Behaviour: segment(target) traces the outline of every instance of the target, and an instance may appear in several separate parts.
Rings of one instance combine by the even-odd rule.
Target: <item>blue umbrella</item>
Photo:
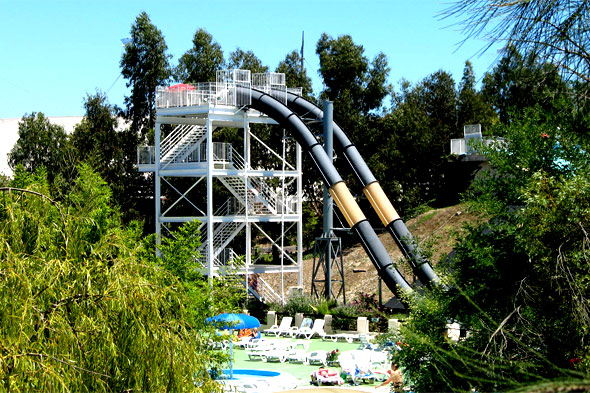
[[[260,327],[260,323],[258,319],[252,316],[246,314],[234,313],[223,313],[206,319],[207,323],[215,326],[216,328],[225,330],[240,329],[247,329],[256,328]]]
[[[216,327],[218,329],[228,330],[239,329],[248,329],[261,327],[258,319],[247,314],[235,313],[224,313],[212,317],[206,318],[205,322]],[[230,378],[233,378],[233,341],[230,337]]]

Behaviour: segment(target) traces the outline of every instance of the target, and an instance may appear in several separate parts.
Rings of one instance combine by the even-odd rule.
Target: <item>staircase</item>
[[[214,259],[220,254],[231,241],[243,228],[245,226],[245,222],[224,222],[215,224],[214,225],[213,239]],[[237,215],[243,214],[245,210],[243,205],[236,202],[234,198],[229,198],[223,205],[214,212],[214,216],[224,216],[232,214]],[[207,259],[207,253],[206,242],[203,242],[198,250],[202,256],[199,260],[203,263],[205,263]],[[200,227],[201,229],[201,239],[207,239],[207,226],[204,222]]]
[[[282,298],[277,292],[273,290],[272,286],[270,285],[259,276],[252,282],[252,284],[248,286],[248,292],[260,301],[264,303],[277,303],[282,304],[283,302]]]
[[[166,165],[172,162],[182,162],[204,139],[206,135],[207,129],[205,126],[192,125],[177,125],[171,133],[161,142],[160,149],[160,154],[161,162]]]
[[[224,248],[215,253],[216,255],[214,258],[214,266],[218,267],[232,265],[233,261],[240,259],[240,255],[234,252],[232,248]],[[197,260],[204,265],[206,262],[208,254],[207,250],[204,250],[202,256]]]
[[[264,180],[256,177],[248,177],[247,184],[245,188],[243,177],[235,176],[228,176],[218,178],[234,196],[245,206],[247,200],[248,210],[250,214],[280,214],[277,204],[277,195],[272,187],[268,186]],[[245,170],[245,164],[243,159],[239,153],[232,148],[232,169]],[[247,189],[247,198],[246,197],[245,189]]]

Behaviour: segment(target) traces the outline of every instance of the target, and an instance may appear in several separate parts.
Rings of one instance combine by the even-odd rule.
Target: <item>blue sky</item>
[[[323,87],[317,72],[319,64],[314,47],[323,32],[335,37],[348,33],[357,44],[363,45],[367,57],[371,60],[379,52],[386,53],[391,70],[388,82],[395,84],[404,78],[415,84],[439,69],[451,72],[458,84],[466,59],[472,62],[478,79],[490,69],[497,55],[496,47],[481,56],[476,55],[484,45],[484,41],[470,40],[463,46],[457,46],[464,37],[451,20],[440,20],[438,15],[449,2],[418,0],[411,1],[391,0],[259,0],[241,1],[219,0],[164,1],[106,0],[0,0],[0,87],[0,118],[22,117],[25,113],[42,112],[49,116],[83,116],[83,98],[97,90],[107,92],[111,104],[123,105],[123,98],[128,92],[123,78],[116,79],[120,73],[119,63],[123,48],[120,40],[128,36],[132,24],[139,13],[144,10],[164,35],[174,64],[183,53],[191,47],[193,35],[198,28],[205,28],[221,46],[226,57],[237,48],[251,50],[273,71],[286,54],[301,47],[301,34],[305,32],[305,54],[307,72],[314,80],[314,93]]]

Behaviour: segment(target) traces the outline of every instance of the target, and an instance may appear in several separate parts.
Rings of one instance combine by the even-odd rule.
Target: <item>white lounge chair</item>
[[[327,336],[324,330],[325,319],[315,319],[314,323],[312,328],[301,328],[296,334],[297,337],[302,337],[306,339],[309,339],[315,335],[323,336]]]
[[[328,352],[324,350],[319,350],[315,351],[311,351],[307,357],[307,363],[310,364],[320,364],[324,366],[327,366],[327,358]]]
[[[251,347],[247,350],[246,354],[250,360],[256,360],[254,359],[264,360],[263,357],[268,353],[274,350],[277,345],[278,340],[263,340],[265,341],[258,342],[257,345]]]
[[[282,317],[280,325],[274,325],[270,327],[272,328],[266,329],[262,332],[267,335],[274,334],[275,336],[279,336],[280,334],[285,332],[288,331],[291,326],[291,325],[293,318],[291,317]]]
[[[372,338],[373,337],[365,334],[359,334],[358,338],[360,343],[358,348],[359,350],[366,349],[375,349],[376,347],[375,345],[371,343]]]
[[[346,380],[352,384],[357,385],[362,382],[371,382],[383,377],[383,375],[377,375],[373,370],[373,365],[371,361],[373,351],[368,351],[354,350],[352,351],[348,351],[341,353],[338,360],[343,374],[346,375]]]
[[[354,341],[359,339],[359,334],[355,333],[337,333],[339,334],[328,335],[327,337],[331,339],[335,342],[339,340],[342,340],[351,343]]]
[[[293,343],[285,341],[277,341],[274,346],[263,353],[260,357],[263,362],[275,361],[279,361],[283,364],[287,359],[288,355],[294,347]]]
[[[304,364],[308,364],[308,354],[306,350],[304,349],[295,348],[290,351],[287,355],[285,359],[285,361],[290,362],[299,362]]]
[[[257,347],[263,343],[267,342],[268,340],[269,339],[261,338],[254,338],[250,340],[245,342],[242,347],[247,350],[255,349]]]
[[[303,329],[309,329],[312,327],[313,323],[312,319],[307,317],[303,319],[300,325],[301,326],[293,326],[288,329],[288,333],[287,334],[292,337],[296,337],[299,332]]]

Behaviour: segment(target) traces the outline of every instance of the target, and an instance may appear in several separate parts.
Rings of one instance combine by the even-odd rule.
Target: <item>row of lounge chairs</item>
[[[244,347],[247,355],[250,360],[259,360],[266,362],[278,361],[282,363],[287,362],[299,362],[305,364],[318,364],[326,366],[328,353],[327,351],[308,351],[309,347],[309,341],[300,339],[293,341],[289,341],[278,339],[270,339],[260,338],[252,341]]]
[[[369,336],[361,333],[347,333],[329,334],[324,331],[325,319],[317,319],[313,321],[309,318],[304,318],[302,321],[300,326],[291,326],[293,318],[289,316],[286,316],[281,319],[280,325],[274,325],[267,329],[263,330],[264,335],[273,335],[276,337],[285,336],[289,336],[293,338],[302,338],[309,339],[315,336],[319,336],[324,340],[331,340],[335,342],[339,340],[346,341],[350,343],[354,341],[363,341],[369,346]]]
[[[345,381],[355,385],[365,382],[383,381],[387,377],[388,363],[388,353],[383,351],[361,350],[354,351],[346,351],[341,353],[338,360],[341,370],[341,375],[344,377]]]
[[[358,385],[362,383],[371,383],[375,381],[382,381],[387,378],[388,360],[387,353],[368,350],[355,350],[342,352],[338,360],[340,367],[340,371],[336,368],[326,368],[322,367],[318,370],[314,370],[310,375],[311,383],[317,385],[341,385],[345,383],[349,383],[353,385]]]

